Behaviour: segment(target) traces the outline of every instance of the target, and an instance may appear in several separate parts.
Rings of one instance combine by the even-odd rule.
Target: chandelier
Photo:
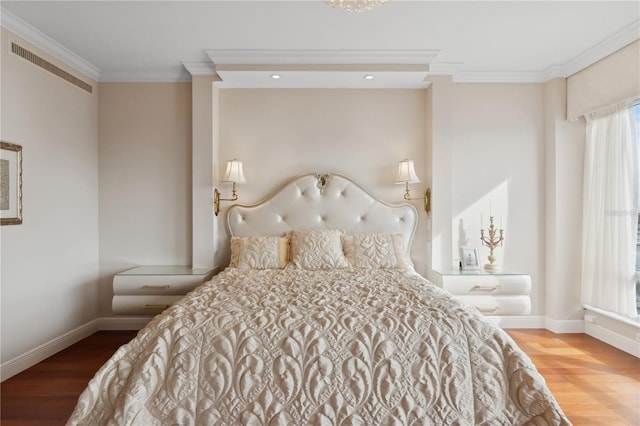
[[[361,12],[370,10],[375,8],[385,3],[390,0],[324,0],[326,4],[332,7],[350,12]]]

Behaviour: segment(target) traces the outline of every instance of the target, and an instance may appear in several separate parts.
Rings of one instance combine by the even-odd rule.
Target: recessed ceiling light
[[[369,74],[367,75],[365,75],[364,78],[366,80],[373,80],[374,78],[374,76]]]
[[[278,74],[272,74],[271,77],[272,79],[276,80],[281,78],[282,77]]]

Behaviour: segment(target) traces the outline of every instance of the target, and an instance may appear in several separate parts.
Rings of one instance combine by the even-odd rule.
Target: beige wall
[[[464,244],[478,247],[483,264],[488,262],[489,249],[480,245],[480,221],[482,216],[484,229],[488,229],[490,209],[493,213],[496,226],[504,228],[505,238],[503,247],[497,248],[494,254],[506,270],[530,273],[532,280],[532,314],[539,315],[544,313],[541,291],[544,286],[544,261],[543,257],[544,235],[544,139],[543,84],[455,84],[453,91],[453,104],[452,195],[452,243],[454,260],[459,260],[459,247]]]
[[[425,128],[426,107],[425,90],[275,89],[221,89],[219,93],[220,122],[219,137],[218,170],[223,172],[226,161],[236,158],[243,161],[247,184],[239,186],[239,203],[254,203],[259,201],[290,178],[307,173],[337,173],[350,177],[380,199],[393,203],[403,202],[403,187],[394,184],[398,162],[405,158],[414,159],[417,173],[423,183],[410,186],[414,197],[422,195],[426,187],[428,171]],[[419,202],[414,202],[420,213],[420,221],[414,242],[413,259],[419,271],[424,273],[426,257],[426,215]],[[230,194],[229,184],[221,184],[224,198]],[[223,224],[225,204],[218,221]]]
[[[478,248],[482,263],[487,263],[488,249],[482,246],[480,239],[481,219],[484,230],[488,229],[490,209],[495,217],[495,225],[504,229],[505,237],[504,246],[496,249],[495,255],[505,270],[530,274],[532,278],[532,316],[544,315],[544,180],[544,141],[543,84],[454,84],[449,78],[439,77],[434,79],[428,93],[433,112],[431,137],[434,207],[431,234],[431,256],[434,270],[456,269],[460,258],[460,247],[466,246]]]
[[[1,359],[3,364],[96,318],[98,314],[98,188],[97,87],[95,83],[3,29],[2,33],[1,82],[1,120],[0,139],[23,146],[23,224],[0,227],[1,247]],[[11,40],[17,40],[24,47],[93,85],[94,93],[90,94],[8,51]]]
[[[545,274],[546,286],[545,303],[548,329],[558,332],[563,331],[561,321],[572,320],[580,320],[582,316],[580,297],[581,288],[583,169],[585,137],[585,124],[583,119],[571,122],[566,120],[566,110],[567,100],[566,79],[555,79],[544,84],[545,136],[545,265]]]
[[[100,302],[102,316],[111,316],[112,277],[115,273],[137,265],[176,264],[191,265],[191,83],[100,83],[99,107],[100,251]]]

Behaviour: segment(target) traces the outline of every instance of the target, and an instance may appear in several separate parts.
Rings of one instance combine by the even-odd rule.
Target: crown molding
[[[90,63],[63,46],[6,10],[5,8],[0,7],[1,26],[8,30],[47,53],[53,56],[79,72],[96,81],[100,81],[100,70]]]
[[[432,62],[429,66],[429,70],[428,75],[454,75],[460,73],[462,68],[464,64],[463,62]]]
[[[216,75],[216,69],[214,64],[210,62],[182,62],[182,65],[192,76],[197,75]]]
[[[638,19],[617,33],[597,44],[568,62],[562,66],[564,77],[567,77],[595,63],[622,48],[640,39],[640,19]]]
[[[100,73],[100,82],[145,82],[149,83],[172,82],[191,82],[191,77],[187,71],[181,67],[174,67],[168,68],[164,67],[162,68],[146,68],[134,70],[105,70]]]
[[[453,75],[453,82],[456,83],[543,83],[546,81],[544,72],[460,72]]]
[[[462,63],[445,64],[431,63],[430,68],[430,74],[435,75],[449,74],[453,76],[453,81],[459,83],[544,83],[555,78],[566,78],[591,65],[622,48],[640,39],[640,18],[615,34],[577,56],[565,64],[551,66],[543,71],[523,72],[467,72],[459,71],[462,67]]]
[[[244,65],[249,64],[270,64],[274,65],[289,64],[429,64],[439,54],[441,50],[268,50],[247,50],[209,49],[204,51],[215,65],[228,64]]]
[[[564,69],[564,66],[549,66],[542,74],[543,78],[543,82],[546,82],[556,78],[566,78],[567,76]]]

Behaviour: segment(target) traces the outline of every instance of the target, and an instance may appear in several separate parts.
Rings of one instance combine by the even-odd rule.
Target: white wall
[[[544,284],[544,140],[543,84],[453,84],[453,138],[451,170],[452,184],[452,257],[456,266],[459,259],[459,247],[465,245],[477,247],[483,264],[488,262],[489,249],[480,244],[481,216],[485,231],[489,226],[490,209],[494,216],[494,224],[499,228],[504,228],[505,243],[494,252],[498,263],[504,265],[504,269],[531,274],[532,281],[532,315],[544,314],[544,301],[542,295]]]
[[[0,139],[23,146],[23,225],[1,226],[1,359],[3,364],[98,317],[98,193],[97,84],[3,29],[2,34],[1,83],[1,120]],[[93,85],[93,95],[9,52],[10,40],[17,40],[24,47]]]
[[[545,251],[545,275],[546,285],[545,304],[548,321],[547,327],[558,332],[565,326],[558,321],[579,320],[583,317],[580,299],[581,286],[583,171],[585,136],[585,123],[583,119],[573,122],[566,121],[567,101],[567,84],[565,79],[555,79],[546,83],[544,87],[545,117]]]
[[[247,184],[238,186],[239,203],[255,203],[291,178],[304,173],[339,173],[351,178],[382,200],[393,203],[403,202],[403,187],[394,184],[398,162],[406,158],[414,159],[417,173],[423,183],[411,186],[413,196],[423,195],[427,179],[425,128],[426,115],[424,90],[402,90],[248,89],[221,89],[219,93],[220,116],[218,170],[223,173],[226,161],[236,158],[243,161]],[[418,200],[415,204],[420,212],[420,224],[414,240],[413,259],[419,272],[424,273],[426,258],[426,215]],[[222,183],[223,198],[230,194],[230,185]],[[219,221],[224,221],[225,202]]]
[[[461,245],[478,248],[483,265],[490,251],[480,243],[481,218],[483,228],[488,229],[490,209],[495,217],[495,226],[504,228],[505,242],[494,254],[504,270],[531,274],[532,280],[532,315],[544,315],[544,133],[543,84],[453,84],[450,78],[438,77],[432,79],[430,90],[431,125],[434,209],[431,235],[433,268],[438,270],[457,268]]]
[[[215,264],[217,241],[213,240],[217,232],[216,226],[217,222],[213,214],[212,186],[217,184],[216,176],[218,171],[215,167],[214,153],[218,154],[218,103],[219,91],[213,82],[217,80],[217,75],[207,74],[192,76],[192,219],[192,266],[196,268],[212,268]]]
[[[171,264],[190,265],[192,260],[191,211],[192,198],[191,187],[191,83],[100,83],[99,107],[100,242],[100,295],[102,316],[111,316],[112,278],[115,273],[137,265]]]

